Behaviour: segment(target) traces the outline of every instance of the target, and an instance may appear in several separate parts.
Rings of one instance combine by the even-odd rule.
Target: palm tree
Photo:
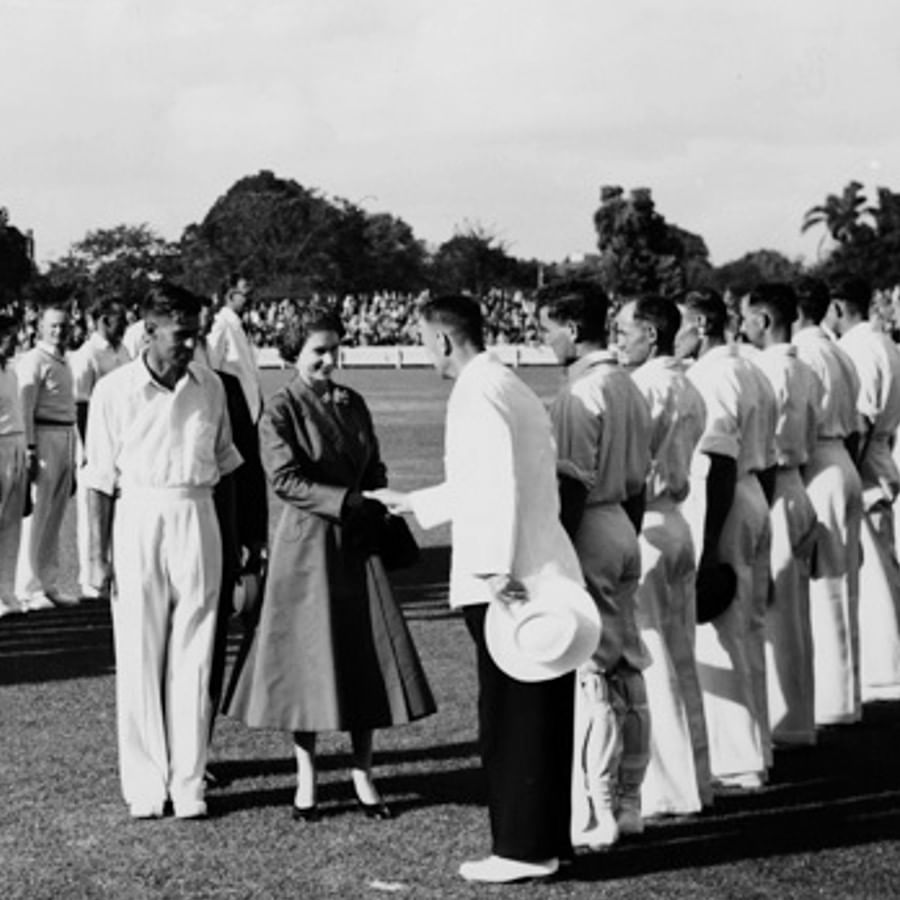
[[[860,182],[853,180],[846,185],[841,195],[829,194],[824,203],[810,208],[804,216],[801,232],[804,233],[810,229],[819,225],[825,225],[826,231],[819,243],[817,254],[821,257],[822,244],[827,236],[840,243],[849,243],[857,236],[861,228],[870,227],[860,221],[863,216],[872,214],[872,209],[866,205],[866,197],[862,194],[863,186]]]

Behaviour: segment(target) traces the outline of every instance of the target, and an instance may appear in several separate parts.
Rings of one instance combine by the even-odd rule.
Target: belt
[[[213,486],[149,486],[125,484],[121,486],[121,496],[125,499],[131,500],[139,498],[160,500],[181,499],[201,500],[212,497]]]
[[[75,421],[61,421],[43,418],[41,417],[35,417],[34,422],[35,426],[39,427],[60,428],[70,428],[75,425]]]

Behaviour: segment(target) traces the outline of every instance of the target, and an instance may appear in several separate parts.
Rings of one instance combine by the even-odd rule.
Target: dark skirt
[[[396,603],[381,562],[376,556],[363,559],[344,558],[351,570],[362,566],[360,572],[345,571],[338,589],[325,590],[314,596],[299,596],[310,583],[299,579],[293,592],[284,580],[267,586],[256,635],[226,712],[250,726],[296,731],[373,729],[408,723],[433,713],[436,707],[428,682],[402,613]],[[355,584],[355,592],[344,589]]]

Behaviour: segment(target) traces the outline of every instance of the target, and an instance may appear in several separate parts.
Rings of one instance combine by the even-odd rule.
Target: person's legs
[[[316,777],[315,760],[316,732],[293,732],[294,752],[297,765],[297,782],[294,800],[294,808],[301,810],[310,810],[316,806]]]
[[[199,499],[180,499],[169,502],[164,560],[167,567],[173,602],[168,646],[166,686],[166,716],[170,763],[169,791],[177,817],[192,817],[205,814],[204,779],[211,712],[209,685],[213,641],[221,575],[221,540],[211,497]]]

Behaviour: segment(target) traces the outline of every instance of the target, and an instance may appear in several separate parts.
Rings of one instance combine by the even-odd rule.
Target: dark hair
[[[701,288],[688,291],[683,300],[684,307],[693,314],[701,315],[705,318],[707,331],[712,337],[723,338],[728,320],[728,309],[721,294],[713,288]]]
[[[38,311],[39,317],[43,317],[45,312],[53,310],[60,311],[70,314],[72,310],[72,296],[68,290],[63,289],[49,292],[41,298],[38,304]]]
[[[634,318],[654,326],[657,336],[656,341],[658,352],[670,356],[674,351],[675,338],[681,326],[681,315],[676,304],[670,299],[650,294],[638,296],[634,302]]]
[[[854,312],[864,318],[868,317],[872,294],[871,285],[864,279],[857,276],[847,276],[837,280],[831,287],[831,296],[836,300],[841,300]]]
[[[150,317],[155,318],[171,319],[192,316],[199,316],[200,308],[199,298],[192,292],[182,286],[166,281],[161,281],[149,288],[142,305],[142,312],[145,319]]]
[[[0,314],[0,334],[4,334],[10,331],[18,331],[20,324],[19,320],[15,315],[5,314]]]
[[[418,307],[418,315],[429,324],[438,324],[450,331],[457,341],[469,343],[479,350],[484,349],[484,335],[483,316],[480,304],[475,298],[465,295],[442,295],[425,301]]]
[[[799,312],[807,319],[817,324],[821,322],[827,313],[831,300],[830,294],[827,285],[820,279],[810,276],[803,276],[795,282],[794,288]]]
[[[578,331],[577,340],[605,344],[607,340],[607,317],[609,306],[609,301],[606,293],[598,282],[590,279],[576,277],[555,282],[540,289],[537,295],[537,309],[546,309],[547,315],[557,323],[572,322]]]
[[[286,318],[284,327],[276,341],[280,356],[287,363],[295,363],[311,333],[334,332],[342,339],[345,333],[344,325],[336,308],[332,305],[319,302],[313,302],[300,306],[295,304]]]
[[[779,282],[770,282],[759,285],[750,291],[747,296],[747,302],[750,307],[764,309],[772,319],[774,326],[788,329],[797,316],[797,300],[793,289],[790,284]]]
[[[117,298],[106,296],[97,298],[92,302],[87,311],[90,316],[95,322],[102,318],[106,318],[118,314],[125,315],[125,307]]]

